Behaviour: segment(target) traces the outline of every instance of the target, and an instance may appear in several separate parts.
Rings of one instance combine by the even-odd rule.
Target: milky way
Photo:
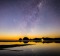
[[[2,35],[6,34],[7,36],[7,34],[14,35],[20,35],[18,34],[27,35],[44,35],[42,36],[50,34],[56,34],[60,35],[60,0],[0,0],[0,35]]]

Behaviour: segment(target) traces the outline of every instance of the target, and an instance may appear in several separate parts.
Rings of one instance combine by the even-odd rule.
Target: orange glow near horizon
[[[19,40],[17,39],[27,37],[32,39],[34,38],[38,38],[47,37],[53,38],[56,37],[60,37],[60,35],[50,34],[52,35],[14,35],[16,36],[12,35],[0,35],[0,40]]]

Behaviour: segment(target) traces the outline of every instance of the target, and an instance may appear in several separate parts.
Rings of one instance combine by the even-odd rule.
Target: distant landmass
[[[22,38],[24,39],[20,38],[17,40],[0,40],[0,42],[22,42],[26,43],[31,42],[39,42],[46,43],[50,43],[55,42],[56,43],[60,43],[60,38],[50,38],[48,37],[36,38],[31,39],[30,37],[30,39],[27,37]]]

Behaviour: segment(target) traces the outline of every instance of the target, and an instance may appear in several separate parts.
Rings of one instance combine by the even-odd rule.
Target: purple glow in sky
[[[35,34],[42,35],[47,35],[53,33],[51,34],[55,34],[60,35],[60,0],[0,0],[0,35],[6,35],[4,34],[9,35],[20,35],[18,34],[26,35],[30,35],[28,34],[33,35],[37,35]]]

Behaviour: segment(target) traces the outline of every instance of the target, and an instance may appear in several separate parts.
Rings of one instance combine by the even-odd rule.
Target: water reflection
[[[0,42],[0,56],[9,56],[10,55],[10,56],[49,56],[50,55],[50,56],[59,56],[60,54],[59,52],[60,52],[60,44],[59,41],[58,42],[56,41],[54,42],[54,41],[43,41],[41,42],[41,41],[26,41],[27,42],[23,41],[23,42]],[[50,43],[50,44],[47,44]],[[57,43],[56,42],[57,42]],[[3,54],[4,53],[4,54]]]
[[[24,43],[28,43],[30,41],[26,40],[28,41],[23,41]]]
[[[18,47],[24,46],[33,45],[31,44],[15,44],[11,45],[0,45],[0,50],[5,50],[5,48],[7,48]]]
[[[39,43],[37,42],[46,43],[60,43],[60,40],[43,40],[45,41],[35,40],[31,41],[29,40],[25,40],[21,42],[25,43],[32,42]]]
[[[43,41],[35,40],[33,41],[25,40],[22,42],[0,42],[0,50],[5,50],[5,48],[7,48],[18,47],[31,45],[33,44],[31,43],[35,44],[33,43],[34,41],[36,45],[36,43],[43,43],[41,44],[48,43],[60,43],[60,41],[48,41],[50,40]]]

